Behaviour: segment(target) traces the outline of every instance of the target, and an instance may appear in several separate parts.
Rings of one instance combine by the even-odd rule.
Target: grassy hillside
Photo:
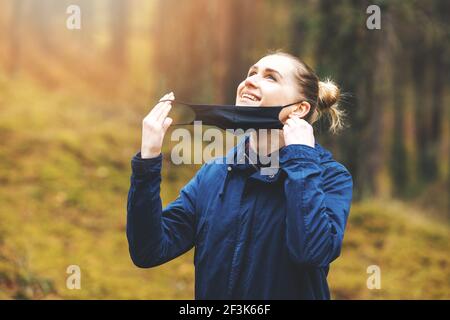
[[[144,299],[193,298],[193,275],[192,252],[159,268],[144,270],[134,267],[129,258],[125,233],[126,198],[129,185],[129,163],[131,155],[139,148],[140,124],[143,114],[124,105],[106,103],[102,101],[86,101],[81,97],[61,92],[48,92],[21,79],[17,84],[0,79],[0,298],[73,298],[140,298]],[[425,217],[419,210],[405,204],[392,202],[362,202],[353,206],[341,258],[332,265],[329,278],[334,298],[341,299],[370,298],[450,298],[450,245],[449,226]],[[188,166],[176,167],[166,161],[164,168],[163,199],[165,203],[175,198],[180,187],[190,179],[196,169]],[[367,290],[366,285],[366,267],[373,264],[381,267],[382,290]],[[67,290],[66,285],[66,268],[73,264],[79,265],[82,273],[81,290]]]
[[[370,202],[360,203],[353,206],[344,241],[341,257],[331,265],[329,280],[335,299],[446,299],[450,299],[450,230],[448,224],[438,222],[426,218],[423,212],[408,205],[391,200],[387,202]],[[381,276],[381,290],[368,290],[366,284],[368,276],[367,267],[373,265],[380,266]]]

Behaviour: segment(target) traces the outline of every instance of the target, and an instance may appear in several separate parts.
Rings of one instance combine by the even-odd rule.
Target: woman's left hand
[[[293,144],[301,144],[309,146],[314,148],[315,142],[313,128],[306,120],[299,118],[296,114],[291,114],[288,119],[285,123],[283,127],[283,131],[284,141],[286,146]]]

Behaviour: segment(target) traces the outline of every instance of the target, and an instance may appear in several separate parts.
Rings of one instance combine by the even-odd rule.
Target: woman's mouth
[[[260,102],[261,100],[261,98],[253,94],[246,92],[241,94],[240,99],[241,101],[250,103],[254,105],[256,103]]]

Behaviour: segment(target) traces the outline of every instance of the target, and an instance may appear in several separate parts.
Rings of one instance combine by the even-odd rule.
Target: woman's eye
[[[269,74],[265,76],[267,77],[265,78],[268,78],[274,81],[277,81],[275,77]],[[249,77],[250,77],[256,74],[256,73],[257,72],[253,71],[249,73],[248,76]]]

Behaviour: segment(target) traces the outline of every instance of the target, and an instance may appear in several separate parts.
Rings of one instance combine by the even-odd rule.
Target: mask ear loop
[[[315,105],[309,101],[307,100],[301,100],[299,101],[285,105],[281,106],[284,108],[287,107],[300,103],[304,102],[308,102],[309,103],[311,107],[308,113],[302,119],[309,122],[309,120],[314,112],[315,110]]]

